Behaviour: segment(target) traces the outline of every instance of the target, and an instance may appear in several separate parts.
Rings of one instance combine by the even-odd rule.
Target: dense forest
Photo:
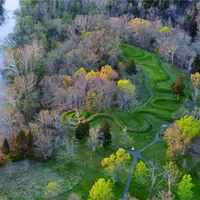
[[[15,11],[16,24],[13,31],[4,41],[4,65],[3,75],[7,82],[5,90],[1,97],[0,118],[0,198],[19,200],[33,199],[106,200],[141,200],[145,199],[158,200],[181,200],[200,199],[199,187],[200,183],[199,163],[200,155],[200,2],[196,0],[65,0],[20,0],[20,8]],[[2,24],[6,15],[3,7],[4,1],[0,2],[0,20]]]

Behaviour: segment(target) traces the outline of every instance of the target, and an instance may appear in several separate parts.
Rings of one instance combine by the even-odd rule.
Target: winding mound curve
[[[147,52],[132,46],[122,44],[120,47],[122,56],[127,60],[134,59],[135,63],[140,66],[143,70],[145,77],[145,85],[150,96],[148,100],[142,105],[132,110],[127,114],[120,113],[116,113],[108,114],[110,113],[87,114],[87,121],[92,122],[101,118],[106,118],[114,122],[120,129],[126,127],[130,134],[135,133],[155,133],[160,127],[163,123],[171,123],[176,117],[179,112],[178,117],[184,114],[184,110],[185,100],[184,98],[177,99],[172,92],[171,85],[181,72],[173,73],[173,67],[166,69],[165,65],[160,58],[158,58],[155,54]],[[65,119],[69,113],[64,113],[61,119]]]

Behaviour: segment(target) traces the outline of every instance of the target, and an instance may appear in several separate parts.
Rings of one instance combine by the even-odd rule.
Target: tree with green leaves
[[[49,199],[48,200],[52,199],[52,200],[59,196],[61,192],[61,189],[58,183],[54,182],[49,182],[45,189],[45,194],[44,192],[45,199]]]
[[[192,184],[192,179],[190,175],[185,174],[182,179],[178,186],[178,190],[177,194],[178,194],[180,200],[190,200],[193,196],[192,188],[195,186]]]
[[[99,133],[103,133],[103,138],[101,139],[105,141],[102,142],[106,145],[110,144],[112,141],[112,137],[110,133],[110,126],[108,122],[107,122],[104,118],[101,122],[99,130]]]
[[[127,74],[136,74],[137,72],[135,63],[133,59],[129,61],[126,66],[125,70]]]
[[[195,72],[199,72],[200,74],[200,53],[196,54],[196,55],[194,59],[194,63],[192,64],[194,64],[194,68]]]
[[[102,178],[100,178],[92,187],[92,188],[89,193],[89,200],[112,200],[114,196],[112,190],[112,184],[110,180],[106,180]]]
[[[10,149],[9,144],[7,139],[5,138],[1,147],[1,151],[4,155],[8,155],[10,153]]]
[[[76,138],[80,140],[88,136],[89,136],[89,128],[90,130],[89,123],[87,122],[83,122],[85,123],[82,122],[80,123],[79,123],[75,131]]]
[[[170,161],[171,162],[167,162],[164,167],[165,172],[167,176],[168,182],[168,194],[170,195],[172,194],[171,190],[172,184],[176,183],[176,182],[180,175],[180,172],[177,165],[174,162]]]
[[[135,180],[140,186],[145,184],[146,183],[146,179],[148,174],[147,175],[148,170],[147,172],[147,167],[143,161],[139,161],[136,166],[135,170],[133,174],[133,176]]]

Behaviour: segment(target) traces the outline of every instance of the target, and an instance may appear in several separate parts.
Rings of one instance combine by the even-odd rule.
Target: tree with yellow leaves
[[[129,22],[127,27],[125,28],[128,29],[133,29],[137,32],[141,30],[141,29],[148,28],[151,26],[151,22],[149,20],[145,20],[140,18],[135,18],[133,19]]]
[[[143,161],[139,161],[136,166],[135,172],[133,173],[133,177],[134,179],[140,186],[145,184],[147,181],[146,182],[147,174],[147,167],[146,165]]]
[[[191,74],[191,77],[190,77],[194,87],[194,92],[193,99],[194,103],[199,97],[200,93],[200,73],[198,72],[194,74]]]
[[[114,184],[117,182],[122,180],[122,176],[124,169],[124,167],[126,163],[130,158],[130,154],[126,153],[127,152],[123,149],[121,148],[120,147],[116,153],[117,154],[111,154],[108,158],[104,158],[101,163],[101,164],[104,168],[105,171],[109,173]]]
[[[86,72],[85,68],[81,67],[83,68],[81,68],[74,73],[75,78],[77,76],[83,76],[87,75],[87,70]]]
[[[93,71],[88,72],[86,76],[87,79],[96,78],[97,78],[98,74],[97,72],[96,74],[96,72],[92,70]]]
[[[92,186],[92,188],[89,193],[89,200],[111,200],[113,199],[112,186],[111,181],[109,180],[106,181],[105,179],[101,178]]]
[[[118,77],[118,73],[114,70],[113,70],[111,66],[107,65],[101,67],[101,72],[100,73],[101,77],[109,80],[116,80]]]

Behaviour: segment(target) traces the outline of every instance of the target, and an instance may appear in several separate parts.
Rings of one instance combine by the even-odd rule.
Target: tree
[[[76,128],[75,132],[76,138],[80,140],[83,139],[83,138],[88,136],[89,134],[89,123],[87,122],[81,123],[83,122],[79,123],[77,127]]]
[[[184,82],[184,76],[182,75],[181,74],[178,78],[177,82],[172,85],[172,88],[175,94],[177,94],[179,96],[183,96],[184,94],[184,90],[185,86],[183,80]]]
[[[173,195],[168,193],[168,192],[163,191],[159,191],[158,195],[155,197],[154,196],[152,200],[174,200],[175,199]]]
[[[96,90],[92,89],[91,89],[87,91],[85,101],[86,99],[86,108],[90,111],[94,111],[98,110],[98,95]]]
[[[145,20],[140,18],[135,18],[131,20],[126,28],[128,29],[132,29],[136,32],[139,32],[141,29],[148,28],[151,26],[151,22],[149,20]]]
[[[103,66],[101,68],[100,76],[103,78],[110,80],[116,80],[118,77],[118,73],[114,70],[113,70],[111,66],[107,65]]]
[[[92,128],[91,130],[90,128],[89,136],[87,141],[87,145],[90,146],[91,146],[92,150],[92,151],[96,151],[96,149],[101,148],[103,147],[104,139],[103,140],[104,136],[102,132],[101,131],[100,133],[98,128]]]
[[[177,192],[180,199],[183,200],[188,200],[192,198],[193,196],[192,188],[195,186],[192,184],[192,179],[190,175],[185,174],[182,179],[178,186],[178,192]]]
[[[133,144],[133,139],[130,137],[128,131],[127,133],[127,128],[126,127],[124,128],[123,129],[120,133],[120,135],[122,139],[121,140],[121,144],[122,144],[127,148],[131,145]]]
[[[200,53],[196,54],[196,55],[194,59],[194,63],[192,64],[194,64],[194,68],[195,72],[199,72],[200,74]]]
[[[104,118],[101,122],[99,129],[99,133],[103,133],[103,137],[101,136],[99,137],[103,140],[103,144],[107,145],[111,143],[112,141],[112,135],[110,133],[110,126],[108,122],[107,122]]]
[[[26,155],[27,151],[27,142],[26,135],[24,131],[25,130],[20,130],[14,139],[14,150],[17,151],[15,152],[19,154],[19,156],[24,157]]]
[[[68,198],[68,200],[81,200],[81,195],[75,193],[71,193]]]
[[[37,156],[41,158],[46,159],[50,156],[52,156],[53,152],[57,149],[59,141],[62,140],[62,139],[58,130],[57,132],[55,121],[56,113],[57,112],[45,110],[41,110],[36,116],[34,120],[33,121],[29,123],[30,128],[33,135],[35,148],[36,152],[35,156]],[[56,137],[56,141],[55,139]]]
[[[27,141],[27,155],[30,157],[32,157],[34,152],[34,140],[33,135],[31,131],[30,130],[27,136],[26,135]]]
[[[112,200],[114,196],[113,195],[112,189],[112,185],[110,181],[110,180],[105,181],[107,180],[100,178],[92,187],[92,188],[89,193],[89,200]]]
[[[45,193],[44,194],[46,199],[54,199],[61,193],[61,189],[59,185],[57,184],[59,183],[53,182],[49,182],[45,189]]]
[[[10,153],[10,149],[9,144],[7,139],[5,138],[1,147],[1,151],[4,155],[8,155]]]
[[[6,53],[5,58],[5,68],[11,73],[16,76],[25,77],[27,74],[32,73],[36,73],[41,65],[44,53],[44,51],[43,47],[41,43],[37,41],[33,41],[32,43],[24,45],[24,46],[18,49],[14,50],[10,50]]]
[[[157,168],[157,164],[155,162],[151,161],[148,164],[147,172],[147,176],[148,176],[151,182],[151,185],[149,194],[149,198],[151,198],[153,193],[155,193],[155,192],[158,188],[162,182],[163,180],[163,173],[158,172]]]
[[[74,74],[75,78],[77,76],[86,76],[87,74],[87,70],[86,72],[85,68],[81,68],[75,72]]]
[[[182,141],[181,136],[180,130],[178,128],[175,122],[173,125],[172,123],[172,126],[167,129],[166,130],[163,138],[166,142],[168,147],[167,150],[168,156],[173,157],[171,156],[176,156],[182,147],[183,145],[181,141]]]
[[[170,29],[168,26],[163,26],[160,30],[159,32],[162,33],[166,34],[167,33],[171,30]]]
[[[164,167],[164,169],[167,175],[168,181],[168,194],[170,195],[172,194],[171,189],[172,184],[176,183],[176,182],[180,175],[180,172],[176,164],[177,163],[175,163],[171,161],[169,163],[168,161]]]
[[[111,154],[110,157],[106,158],[103,159],[101,163],[102,166],[105,167],[104,170],[109,173],[114,184],[117,182],[122,180],[122,176],[126,162],[130,159],[130,155],[123,149],[121,148],[120,147],[116,153],[117,154]]]
[[[61,160],[65,160],[69,163],[72,163],[74,160],[75,156],[76,140],[74,137],[71,138],[67,136],[68,137],[63,138],[61,144],[59,145],[63,148],[57,152],[57,159]]]
[[[191,74],[191,77],[190,77],[194,87],[194,91],[193,100],[195,103],[198,98],[200,94],[200,73],[198,72],[194,74]]]
[[[136,88],[135,85],[134,85],[128,80],[119,80],[117,83],[117,85],[119,89],[118,100],[119,98],[120,107],[125,111],[123,112],[127,112],[129,107],[134,104],[135,100],[134,101],[135,96],[135,92]]]
[[[174,63],[175,54],[179,47],[176,43],[164,43],[166,44],[161,44],[158,49],[159,53],[160,55],[161,53],[161,56],[169,62],[170,62],[173,67]]]
[[[134,170],[133,176],[136,181],[140,186],[145,184],[146,183],[146,179],[148,174],[147,173],[147,167],[143,161],[139,161],[136,166],[135,171]]]
[[[189,147],[190,147],[192,139],[197,136],[200,135],[200,122],[197,120],[192,116],[188,116],[186,115],[179,120],[175,121],[175,123],[165,131],[164,139],[167,143],[168,147],[168,154],[172,156],[173,155],[177,155],[177,153],[181,151],[184,155],[186,151]]]
[[[136,74],[137,72],[135,63],[133,59],[129,61],[126,65],[125,72],[128,74]]]

